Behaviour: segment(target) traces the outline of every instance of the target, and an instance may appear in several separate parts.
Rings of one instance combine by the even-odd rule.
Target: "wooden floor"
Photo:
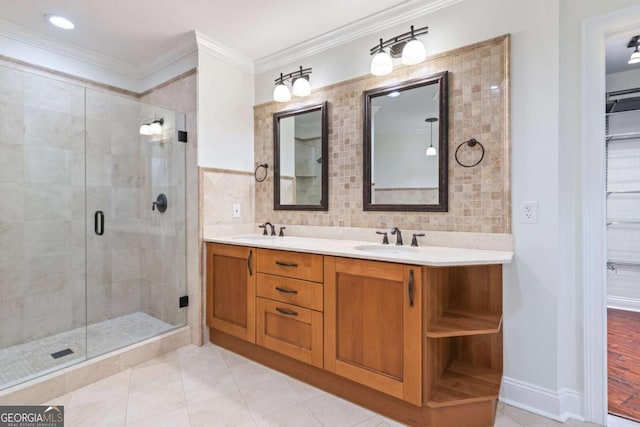
[[[640,422],[640,313],[622,310],[608,309],[608,407],[609,413]]]

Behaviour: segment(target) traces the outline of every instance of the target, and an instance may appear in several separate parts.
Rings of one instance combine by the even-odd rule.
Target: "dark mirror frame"
[[[448,212],[448,70],[426,77],[407,81],[366,91],[363,93],[364,111],[363,134],[363,211],[409,211],[432,212]],[[406,90],[432,84],[439,84],[440,91],[439,102],[439,126],[438,158],[439,175],[438,184],[439,204],[371,204],[371,195],[371,102],[373,98],[386,95],[392,92]]]
[[[329,161],[328,150],[328,101],[303,107],[279,112],[273,114],[274,144],[274,210],[324,211],[328,211],[328,165]],[[322,146],[321,150],[322,154],[322,176],[321,203],[317,205],[284,205],[280,203],[280,145],[279,141],[280,131],[280,119],[310,112],[316,110],[321,111],[321,129],[322,133],[321,142]]]

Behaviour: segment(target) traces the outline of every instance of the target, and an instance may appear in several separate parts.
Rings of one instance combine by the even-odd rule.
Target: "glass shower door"
[[[0,69],[0,201],[0,390],[13,385],[85,360],[85,219],[85,144],[84,135],[85,103],[83,87],[2,65]]]
[[[87,342],[88,356],[93,357],[165,332],[186,323],[186,308],[179,308],[179,297],[186,293],[185,162],[185,144],[177,141],[177,129],[184,130],[184,115],[143,104],[127,98],[87,89],[87,149],[86,153],[87,227]],[[160,134],[144,135],[140,133],[140,126],[161,119]]]

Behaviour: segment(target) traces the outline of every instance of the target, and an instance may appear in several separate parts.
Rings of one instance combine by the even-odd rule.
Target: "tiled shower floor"
[[[79,328],[11,347],[0,349],[0,390],[33,378],[108,352],[157,335],[175,328],[175,327],[145,313],[138,312],[90,325],[86,329],[86,337],[84,327]],[[73,354],[54,359],[51,354],[68,348],[72,350]]]

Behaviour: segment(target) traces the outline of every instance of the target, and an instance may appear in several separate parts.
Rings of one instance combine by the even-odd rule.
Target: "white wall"
[[[217,168],[245,171],[253,171],[254,167],[253,132],[254,78],[252,74],[216,57],[205,50],[200,50],[198,60],[198,165],[202,167]]]

